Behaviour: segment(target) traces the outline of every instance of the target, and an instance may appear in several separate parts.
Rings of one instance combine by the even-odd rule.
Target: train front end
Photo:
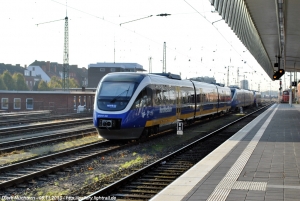
[[[112,140],[129,139],[138,139],[140,136],[144,128],[145,122],[135,122],[136,124],[132,121],[131,114],[131,110],[130,110],[133,100],[138,92],[138,87],[146,75],[134,73],[111,73],[103,77],[98,86],[96,91],[94,105],[93,122],[100,136],[106,139]]]

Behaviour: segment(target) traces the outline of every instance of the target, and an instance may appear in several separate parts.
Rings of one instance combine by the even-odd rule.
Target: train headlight
[[[98,119],[98,127],[104,129],[108,128],[113,129],[120,129],[121,123],[121,119]]]
[[[105,120],[101,119],[103,120],[99,120],[99,127],[104,127],[108,128],[112,127],[112,120]]]

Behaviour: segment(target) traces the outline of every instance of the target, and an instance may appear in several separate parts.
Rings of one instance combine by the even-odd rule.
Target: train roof
[[[155,83],[167,84],[171,84],[180,86],[181,85],[190,86],[191,84],[192,83],[203,86],[210,87],[221,87],[230,89],[228,87],[222,86],[215,84],[211,84],[203,82],[186,79],[182,80],[180,76],[181,75],[178,75],[170,73],[149,73],[131,72],[113,72],[115,73],[110,73],[105,76],[106,77],[113,75],[136,75],[144,77],[148,77]]]

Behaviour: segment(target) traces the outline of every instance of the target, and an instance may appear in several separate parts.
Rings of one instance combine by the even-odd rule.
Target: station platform
[[[261,200],[268,201],[300,201],[300,105],[279,104],[275,104],[260,115],[211,153],[199,162],[155,196],[150,201],[163,201],[168,200],[177,201],[181,200],[186,201],[248,201],[253,200],[257,201]]]

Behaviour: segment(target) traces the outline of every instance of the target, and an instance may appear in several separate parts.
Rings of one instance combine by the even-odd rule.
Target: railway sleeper
[[[112,194],[111,197],[113,196],[118,198],[118,197],[133,198],[141,198],[148,199],[152,198],[152,195],[146,196],[148,195],[135,194],[131,195],[133,194]]]
[[[157,190],[161,190],[161,187],[150,186],[140,185],[142,186],[138,185],[129,185],[127,186],[126,187],[126,188],[130,188],[143,189],[150,189]]]
[[[156,194],[161,190],[154,190],[156,191],[152,190],[140,190],[142,189],[138,190],[124,189],[120,189],[117,191],[120,191],[122,193],[143,193],[152,194]]]
[[[139,185],[143,185],[158,186],[166,186],[169,184],[163,184],[161,183],[155,184],[151,182],[131,182],[131,184]]]
[[[175,174],[179,173],[180,174],[187,169],[175,170],[170,170],[160,169],[158,170],[153,170],[154,172],[158,172],[162,174]]]
[[[169,176],[155,175],[143,175],[144,178],[153,178],[168,179],[173,179],[178,177],[178,175],[174,176]]]
[[[139,178],[141,179],[137,179],[137,181],[143,182],[147,181],[154,182],[170,182],[174,181],[171,179],[167,180],[169,179],[151,179]]]
[[[174,170],[174,171],[178,170],[178,171],[182,170],[186,170],[186,168],[169,167],[167,168],[164,166],[160,166],[162,167],[158,167],[156,171],[159,170],[163,170],[170,171]]]

